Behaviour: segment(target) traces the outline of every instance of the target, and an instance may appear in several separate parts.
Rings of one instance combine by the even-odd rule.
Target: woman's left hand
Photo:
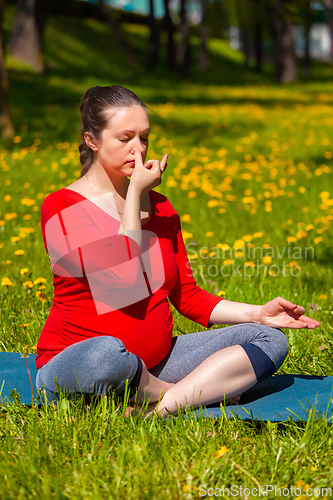
[[[279,328],[293,328],[298,329],[302,328],[313,329],[321,325],[319,322],[304,315],[305,311],[304,307],[295,304],[281,297],[277,297],[262,306],[260,317],[260,323],[264,325]]]

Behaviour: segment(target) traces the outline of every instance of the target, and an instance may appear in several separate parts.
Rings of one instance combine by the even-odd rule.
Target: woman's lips
[[[135,161],[129,161],[127,162],[126,163],[132,166],[135,166]]]

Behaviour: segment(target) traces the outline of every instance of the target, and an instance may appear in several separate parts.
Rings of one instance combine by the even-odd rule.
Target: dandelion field
[[[333,197],[333,69],[327,65],[315,65],[313,81],[280,88],[269,83],[269,70],[260,82],[250,69],[242,70],[240,57],[219,40],[211,40],[212,66],[206,79],[194,68],[194,82],[179,82],[174,75],[165,75],[162,64],[151,77],[146,71],[125,64],[120,48],[110,55],[108,28],[96,21],[53,18],[48,25],[45,48],[47,64],[45,74],[37,76],[8,58],[13,119],[16,132],[14,140],[0,142],[0,175],[1,191],[0,218],[1,314],[0,351],[33,353],[52,301],[52,273],[42,239],[39,222],[41,204],[46,195],[71,183],[80,176],[78,104],[84,91],[92,85],[120,84],[129,87],[148,103],[151,113],[150,159],[169,152],[169,165],[157,190],[166,195],[181,216],[183,235],[194,276],[203,289],[235,301],[261,304],[279,295],[304,306],[307,312],[322,323],[316,330],[286,330],[291,350],[279,372],[312,375],[333,375],[332,277]],[[79,400],[48,407],[25,407],[18,402],[0,407],[1,498],[83,498],[183,499],[200,498],[200,485],[253,487],[268,484],[301,489],[300,498],[311,498],[305,490],[332,486],[332,430],[329,422],[311,413],[307,424],[258,424],[226,419],[194,419],[183,416],[167,421],[144,421],[140,416],[125,418],[122,406],[106,399],[87,406]],[[185,319],[173,308],[175,335],[203,330],[202,326]],[[142,27],[127,26],[126,36],[137,41],[139,63],[143,59],[147,34]],[[9,9],[6,21],[8,34],[13,14]],[[225,78],[217,71],[224,66]]]

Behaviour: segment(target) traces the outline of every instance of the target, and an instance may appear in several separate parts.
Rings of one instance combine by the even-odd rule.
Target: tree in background
[[[132,48],[126,39],[117,22],[114,18],[112,11],[105,3],[104,0],[98,0],[98,3],[101,9],[103,16],[105,20],[109,25],[116,39],[118,40],[119,44],[123,46],[126,55],[129,60],[132,64],[136,64],[137,60]]]
[[[333,38],[333,0],[322,0],[321,2],[324,8],[324,12],[326,21],[330,29],[332,40]]]
[[[43,35],[45,24],[45,0],[18,0],[18,7],[13,29],[9,45],[9,51],[15,58],[31,65],[33,69],[36,73],[41,73],[44,68],[42,49]]]
[[[164,21],[164,26],[167,32],[167,65],[169,70],[174,70],[176,67],[176,53],[174,39],[174,26],[171,17],[170,13],[169,0],[164,0],[165,13],[163,23]]]
[[[275,37],[274,64],[275,66],[275,78],[277,83],[285,83],[292,82],[297,80],[297,74],[296,57],[292,15],[290,7],[291,3],[291,0],[273,0],[273,26]]]
[[[208,43],[209,35],[209,29],[207,21],[208,21],[208,0],[200,0],[202,13],[200,25],[200,38],[199,61],[199,67],[203,70],[207,69],[209,66]]]
[[[253,15],[254,35],[254,47],[255,59],[256,63],[255,68],[258,73],[260,73],[262,69],[263,49],[263,33],[264,13],[263,4],[262,0],[252,0]]]
[[[159,41],[160,33],[156,22],[154,8],[154,0],[149,0],[150,10],[148,18],[148,23],[150,30],[149,38],[148,55],[148,69],[155,67],[158,61],[159,47]]]
[[[177,62],[179,66],[180,70],[180,74],[182,78],[189,77],[190,59],[190,46],[189,42],[190,28],[188,20],[187,11],[187,4],[186,0],[181,0],[180,7],[180,24],[179,28],[180,34],[180,40],[178,45],[177,54]]]
[[[244,55],[244,63],[247,67],[249,63],[250,53],[250,44],[251,28],[253,27],[252,12],[252,0],[235,0],[234,5],[240,36],[241,45],[241,49]]]
[[[9,110],[8,97],[8,80],[4,57],[3,32],[3,20],[4,16],[5,0],[0,0],[0,127],[5,138],[11,138],[14,134],[14,130],[11,122]]]

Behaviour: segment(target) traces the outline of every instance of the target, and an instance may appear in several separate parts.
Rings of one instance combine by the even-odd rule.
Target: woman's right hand
[[[167,164],[168,154],[163,155],[161,162],[157,160],[149,160],[143,165],[141,153],[136,149],[134,150],[135,166],[133,172],[130,178],[130,186],[138,191],[140,196],[141,197],[155,187],[161,184],[161,175],[166,170]]]

